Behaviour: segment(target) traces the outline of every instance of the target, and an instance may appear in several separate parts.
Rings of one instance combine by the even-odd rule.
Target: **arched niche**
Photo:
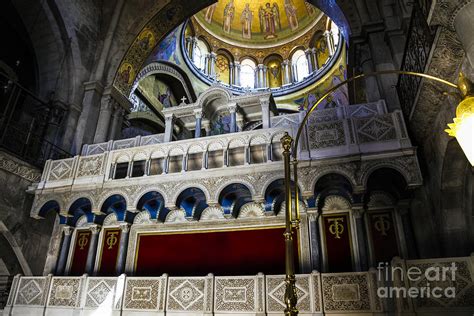
[[[151,191],[144,194],[139,200],[137,204],[137,211],[148,211],[151,219],[158,219],[160,214],[165,211],[164,203],[165,204],[163,196],[159,192],[155,191]]]
[[[238,217],[240,210],[243,205],[252,201],[252,195],[250,190],[245,184],[238,183],[228,185],[220,192],[218,200],[223,209],[224,214],[231,215],[236,218]]]
[[[282,65],[281,65],[283,58],[279,55],[274,54],[269,56],[264,60],[264,64],[267,68],[267,86],[270,88],[277,88],[282,86],[283,82]]]
[[[92,212],[92,208],[91,201],[87,198],[82,197],[74,201],[69,208],[68,212],[69,218],[68,216],[68,221],[71,226],[76,226],[80,218],[84,216],[89,224],[90,223],[94,222],[95,216]]]
[[[127,204],[125,199],[122,195],[118,194],[114,194],[114,195],[109,196],[103,203],[101,207],[101,213],[105,214],[109,214],[113,212],[116,213],[118,221],[122,221],[127,220]]]
[[[188,188],[181,192],[178,196],[176,200],[176,207],[185,211],[187,218],[191,218],[198,219],[201,217],[202,211],[208,207],[205,194],[201,189],[192,187],[194,188]]]

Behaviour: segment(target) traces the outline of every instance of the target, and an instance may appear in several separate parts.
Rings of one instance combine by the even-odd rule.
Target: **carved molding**
[[[18,176],[31,182],[35,182],[40,180],[41,176],[41,172],[37,169],[35,167],[31,166],[8,154],[3,151],[0,151],[0,169],[1,169],[14,174]]]

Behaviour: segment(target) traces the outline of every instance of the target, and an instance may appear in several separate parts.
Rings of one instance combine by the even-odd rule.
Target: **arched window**
[[[205,60],[206,56],[209,52],[207,46],[203,41],[198,39],[196,44],[193,50],[193,57],[192,59],[197,68],[206,71],[205,68]]]
[[[293,55],[292,59],[293,71],[296,81],[302,81],[305,77],[309,75],[308,62],[305,54],[303,50],[297,50]]]
[[[243,59],[241,63],[240,78],[240,82],[242,87],[249,88],[254,88],[255,86],[255,71],[256,67],[255,62],[254,62],[250,59]]]

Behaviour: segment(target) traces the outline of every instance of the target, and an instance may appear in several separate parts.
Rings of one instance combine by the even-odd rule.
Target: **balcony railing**
[[[62,109],[54,108],[52,104],[44,102],[27,89],[0,73],[0,87],[2,88],[0,92],[0,147],[4,149],[25,161],[30,163],[35,166],[42,168],[47,159],[61,159],[71,157],[71,155],[45,139],[48,127],[54,116],[63,116]]]
[[[408,36],[401,68],[402,71],[424,72],[429,59],[430,52],[435,38],[435,34],[436,30],[429,26],[427,22],[427,17],[431,4],[431,0],[425,0],[423,1],[414,1],[413,6],[412,15],[408,32]],[[417,97],[422,78],[413,76],[400,75],[397,85],[397,89],[402,109],[406,117],[410,117],[413,111],[413,107]]]

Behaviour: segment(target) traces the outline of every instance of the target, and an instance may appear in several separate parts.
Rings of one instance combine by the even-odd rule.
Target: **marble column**
[[[317,71],[320,67],[319,62],[318,64],[317,52],[316,48],[312,48],[311,50],[311,54],[313,62],[314,71]]]
[[[215,79],[216,77],[215,67],[216,57],[217,56],[216,53],[212,52],[209,55],[209,74],[211,78]]]
[[[88,251],[88,253],[85,270],[88,275],[94,275],[95,273],[95,262],[97,251],[97,245],[99,233],[100,229],[98,225],[92,225],[90,226],[91,234],[90,243]]]
[[[185,38],[186,43],[186,51],[188,55],[188,57],[192,60],[193,54],[192,56],[193,41],[191,36],[189,36]]]
[[[308,223],[309,229],[310,245],[311,263],[312,269],[318,271],[322,271],[322,255],[320,251],[321,249],[321,244],[319,228],[317,211],[315,210],[310,213],[308,211]]]
[[[164,142],[171,142],[172,140],[173,135],[174,119],[174,114],[165,114],[165,129]]]
[[[282,84],[283,86],[291,83],[290,76],[290,71],[289,69],[290,65],[290,61],[286,59],[284,60],[283,60],[281,64],[282,68]]]
[[[237,116],[236,118],[237,112],[237,105],[236,103],[232,103],[228,105],[228,107],[230,114],[231,118],[230,127],[230,132],[233,133],[237,131]]]
[[[195,111],[194,109],[195,121],[195,133],[194,138],[197,138],[201,137],[202,121],[202,109],[196,109]]]
[[[110,94],[105,95],[104,93],[101,100],[101,105],[99,114],[98,123],[95,133],[94,139],[94,143],[100,143],[105,142],[108,135],[111,118],[115,101],[113,100]]]
[[[454,19],[454,26],[458,37],[464,49],[467,58],[472,68],[474,68],[474,22],[473,24],[474,16],[474,1],[465,1],[463,6],[457,10],[457,14]]]
[[[307,60],[308,68],[308,73],[310,74],[312,73],[314,68],[313,69],[312,53],[311,49],[306,49],[304,52]]]
[[[263,75],[262,73],[263,79],[263,85],[262,87],[264,88],[268,88],[267,75],[267,67],[265,64],[263,67]]]
[[[233,85],[234,79],[234,64],[233,62],[229,62],[229,85]]]
[[[256,77],[257,81],[256,87],[258,88],[262,88],[264,87],[263,74],[264,65],[262,64],[258,64],[257,67],[257,73]]]
[[[367,271],[369,267],[368,252],[367,244],[368,246],[367,237],[364,221],[364,207],[362,203],[354,203],[352,206],[352,213],[354,217],[355,221],[355,226],[358,243],[359,255],[359,261],[357,265],[359,271]]]
[[[329,30],[326,30],[324,33],[325,38],[326,38],[328,50],[329,50],[329,56],[333,56],[335,53],[335,47],[334,40],[332,34],[333,33]]]
[[[65,270],[68,256],[69,252],[70,245],[72,233],[74,230],[72,227],[66,226],[63,229],[64,236],[62,241],[60,254],[58,260],[56,267],[56,275],[60,276],[64,275]]]
[[[270,100],[267,98],[261,98],[260,101],[262,112],[262,128],[269,128],[271,127],[270,110]]]
[[[241,66],[239,61],[235,61],[234,64],[234,80],[233,84],[237,86],[241,86],[240,79],[240,74]]]
[[[107,140],[114,140],[117,136],[120,133],[123,120],[124,113],[124,109],[117,103],[115,103],[114,110],[112,118],[112,120],[108,134]]]
[[[116,274],[119,275],[123,273],[124,273],[127,251],[129,233],[130,225],[127,223],[121,223],[120,225],[121,233],[119,245],[119,249],[117,257],[116,268]]]

